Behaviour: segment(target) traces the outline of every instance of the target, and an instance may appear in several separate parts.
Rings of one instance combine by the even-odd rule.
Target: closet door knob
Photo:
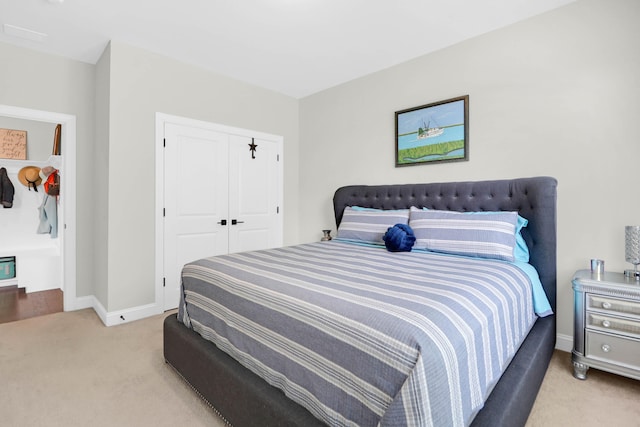
[[[224,219],[216,223],[224,226],[226,226],[227,225],[227,221],[228,220]]]
[[[241,224],[245,222],[243,221],[239,221],[235,219],[232,219],[231,221],[232,225]]]

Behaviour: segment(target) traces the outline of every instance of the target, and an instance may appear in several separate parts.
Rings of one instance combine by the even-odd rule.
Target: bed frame
[[[412,206],[443,210],[466,211],[516,211],[529,220],[528,227],[523,229],[523,235],[530,250],[530,263],[537,269],[553,310],[556,310],[556,193],[557,181],[549,176],[508,180],[445,183],[362,186],[347,186],[337,190],[333,199],[336,224],[340,224],[345,206],[355,206],[388,209],[400,209]],[[164,320],[164,359],[229,423],[237,427],[258,425],[265,426],[321,426],[325,425],[306,410],[286,397],[280,390],[271,386],[199,335],[186,327],[172,314]],[[472,426],[524,426],[536,397],[555,347],[556,331],[556,316],[539,318],[481,410],[474,419]]]

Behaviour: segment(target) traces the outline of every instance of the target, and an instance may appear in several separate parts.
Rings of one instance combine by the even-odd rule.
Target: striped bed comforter
[[[392,253],[382,249],[332,241],[207,258],[186,265],[182,272],[183,293],[178,316],[185,324],[209,340],[331,426],[462,426],[470,423],[524,339],[535,320],[529,279],[520,269],[507,262],[412,252]]]

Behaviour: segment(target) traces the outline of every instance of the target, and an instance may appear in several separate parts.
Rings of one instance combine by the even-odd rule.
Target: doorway
[[[59,228],[58,237],[60,245],[60,253],[59,268],[61,280],[61,290],[63,294],[63,310],[68,311],[76,309],[76,223],[75,219],[76,211],[76,117],[71,115],[4,105],[0,105],[0,116],[48,123],[61,124],[62,131],[61,136],[62,156],[60,156],[61,186],[58,210]],[[10,160],[16,165],[20,165],[21,160]],[[53,144],[53,135],[51,140]]]

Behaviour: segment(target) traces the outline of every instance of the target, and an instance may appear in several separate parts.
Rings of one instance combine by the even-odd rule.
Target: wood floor
[[[63,294],[62,290],[58,289],[29,293],[25,293],[24,288],[19,288],[16,286],[8,286],[4,287],[0,287],[0,323],[5,323],[37,316],[63,311]]]

